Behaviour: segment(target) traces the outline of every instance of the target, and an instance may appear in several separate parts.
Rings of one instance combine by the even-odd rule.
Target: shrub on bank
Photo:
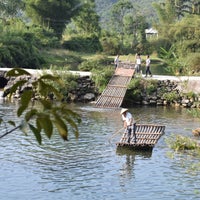
[[[176,151],[187,150],[192,150],[196,149],[200,150],[200,146],[198,144],[196,140],[192,140],[191,138],[185,136],[179,135],[172,135],[172,136],[167,138],[166,141],[166,142],[170,148]]]
[[[100,56],[96,56],[91,59],[86,60],[81,63],[78,67],[79,70],[82,71],[92,71],[94,69],[102,71],[103,70],[107,68],[111,67],[111,63],[113,60],[105,56],[101,55]]]
[[[11,20],[7,22],[0,21],[0,30],[1,28],[0,37],[0,67],[8,67],[13,68],[17,67],[26,68],[30,68],[34,69],[39,68],[47,62],[41,54],[41,48],[45,48],[54,47],[58,47],[59,45],[58,39],[54,35],[52,31],[41,27],[35,26],[28,26],[19,20]]]
[[[196,107],[200,107],[199,99],[199,95],[192,93],[194,92],[183,93],[177,89],[178,83],[171,81],[168,80],[164,81],[149,79],[145,79],[141,77],[142,78],[138,78],[132,79],[128,87],[124,101],[126,105],[128,101],[131,104],[160,105],[173,105],[185,107],[191,107],[195,108]]]
[[[71,37],[70,39],[63,42],[63,47],[68,50],[80,52],[89,53],[101,52],[102,50],[102,48],[98,37],[94,35],[85,37],[81,36]]]
[[[102,93],[103,91],[106,87],[109,81],[113,75],[114,71],[114,68],[112,67],[106,67],[108,68],[101,69],[97,69],[93,68],[92,73],[92,79],[95,83],[95,87],[97,88],[99,93]]]
[[[176,92],[178,91],[169,91],[171,92],[167,92],[163,94],[162,98],[166,100],[167,102],[172,103],[173,103],[179,100],[180,99],[180,95]]]
[[[191,53],[186,56],[184,60],[184,61],[186,64],[187,65],[184,70],[188,72],[187,73],[188,75],[199,74],[200,74],[200,56],[199,52],[197,53]]]
[[[149,95],[151,95],[155,93],[157,89],[158,80],[157,82],[157,80],[149,79],[149,80],[141,78],[134,78],[136,79],[132,79],[128,86],[128,89],[126,97],[134,101],[139,102],[137,101],[142,101],[144,96]]]

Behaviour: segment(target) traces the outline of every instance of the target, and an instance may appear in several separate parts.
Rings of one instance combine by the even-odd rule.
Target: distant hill
[[[161,1],[163,2],[163,0],[130,0],[133,4],[135,9],[136,9],[138,13],[144,16],[146,16],[147,20],[148,23],[151,24],[153,20],[154,22],[156,19],[156,14],[154,8],[153,9],[152,4],[153,2],[157,2],[157,3]],[[102,27],[104,27],[108,26],[108,22],[110,10],[113,4],[114,4],[119,1],[117,0],[95,0],[97,12],[101,18],[101,23]]]

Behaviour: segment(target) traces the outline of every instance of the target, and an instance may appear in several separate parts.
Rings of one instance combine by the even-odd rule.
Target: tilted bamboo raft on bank
[[[116,143],[116,144],[118,148],[125,147],[132,148],[130,149],[137,150],[152,150],[155,145],[163,134],[164,134],[165,126],[159,125],[150,125],[140,124],[136,124],[136,142],[135,139],[131,134],[130,143],[128,143],[128,137],[127,132],[124,132],[120,140],[120,142]]]
[[[128,85],[130,82],[134,73],[135,69],[135,64],[133,63],[122,63],[122,61],[116,69],[114,74],[110,80],[107,86],[98,99],[97,99],[95,107],[107,108],[118,108],[120,107],[122,103],[127,90]]]

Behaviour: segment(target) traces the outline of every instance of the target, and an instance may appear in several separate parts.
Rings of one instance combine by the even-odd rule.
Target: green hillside
[[[152,6],[152,2],[160,2],[157,0],[130,0],[130,2],[132,2],[135,9],[137,15],[141,15],[146,16],[147,20],[147,22],[151,24],[155,19],[156,21],[156,14],[154,9]],[[97,13],[98,13],[101,18],[101,23],[102,27],[106,27],[110,25],[108,23],[110,10],[112,6],[112,5],[119,1],[115,0],[95,0],[96,4]]]

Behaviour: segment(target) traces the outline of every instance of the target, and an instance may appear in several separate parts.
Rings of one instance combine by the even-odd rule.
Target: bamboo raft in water
[[[163,134],[164,134],[165,128],[165,126],[159,125],[138,124],[137,124],[136,125],[136,132],[135,130],[136,138],[136,142],[135,139],[132,134],[130,138],[130,143],[128,143],[128,136],[127,132],[124,132],[120,140],[120,142],[116,143],[116,144],[118,148],[127,147],[134,150],[152,150],[155,145]]]

